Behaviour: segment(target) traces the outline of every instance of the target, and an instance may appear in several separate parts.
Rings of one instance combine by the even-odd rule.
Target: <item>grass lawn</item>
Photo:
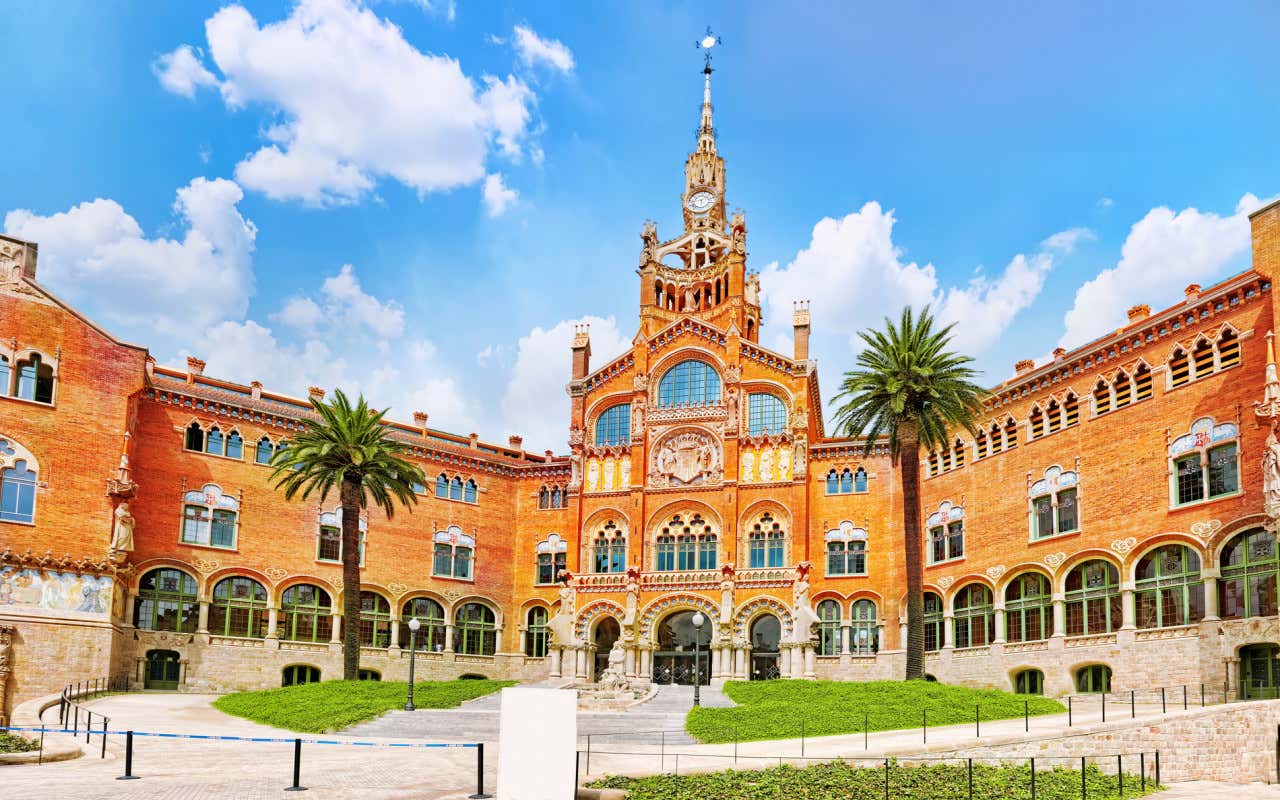
[[[229,694],[218,698],[213,705],[223,712],[264,724],[297,732],[318,733],[336,731],[377,717],[390,710],[404,708],[408,685],[403,682],[357,681],[329,681],[277,689]],[[477,680],[448,681],[415,683],[414,704],[419,709],[453,708],[465,701],[489,694],[516,683],[512,681]]]
[[[725,683],[724,692],[739,705],[727,708],[698,707],[690,710],[685,724],[689,734],[705,744],[734,741],[736,732],[738,741],[800,738],[802,718],[805,736],[821,736],[862,732],[867,714],[871,732],[920,727],[923,709],[927,709],[929,727],[962,723],[973,724],[977,704],[983,721],[1022,717],[1026,701],[1031,715],[1059,713],[1066,709],[1055,700],[1038,696],[1010,694],[996,690],[982,690],[924,681],[839,682],[833,681],[777,680]]]
[[[630,800],[683,800],[687,798],[713,798],[717,800],[776,800],[780,798],[811,800],[848,800],[852,798],[880,798],[885,796],[885,769],[881,766],[859,768],[839,761],[800,769],[786,765],[762,771],[735,771],[681,776],[665,775],[637,779],[612,777],[591,783],[592,787],[625,789]],[[968,777],[965,763],[916,766],[890,765],[888,797],[927,800],[961,800],[968,797]],[[1028,764],[993,766],[973,765],[973,797],[1006,800],[1026,800],[1032,797]],[[1036,800],[1077,800],[1082,795],[1080,770],[1048,769],[1038,764],[1036,774]],[[1091,800],[1109,800],[1120,797],[1116,777],[1090,764],[1086,769],[1087,797]],[[1124,798],[1142,797],[1156,791],[1149,781],[1146,792],[1140,791],[1138,775],[1125,775]]]
[[[39,745],[38,741],[30,739],[17,735],[6,732],[0,732],[0,753],[15,753],[30,752],[39,749]]]

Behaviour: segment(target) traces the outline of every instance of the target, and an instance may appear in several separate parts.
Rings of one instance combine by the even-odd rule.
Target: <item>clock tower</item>
[[[729,215],[726,210],[724,159],[717,153],[711,94],[712,70],[709,51],[704,68],[704,89],[696,147],[686,158],[684,189],[681,195],[683,230],[678,237],[661,243],[655,222],[646,222],[642,235],[642,250],[638,272],[641,277],[641,334],[649,337],[684,315],[694,315],[728,332],[732,332],[752,342],[758,341],[761,318],[757,275],[746,273],[746,217],[741,211]]]

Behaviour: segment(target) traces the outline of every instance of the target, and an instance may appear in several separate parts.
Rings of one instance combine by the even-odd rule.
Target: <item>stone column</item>
[[[389,649],[400,649],[400,644],[399,640],[400,632],[400,618],[397,616],[392,616],[390,620],[390,640]]]
[[[1204,605],[1204,620],[1219,620],[1221,611],[1219,605],[1218,578],[1215,574],[1203,577]]]
[[[125,591],[125,607],[123,611],[124,615],[122,622],[122,626],[126,628],[134,628],[133,622],[135,617],[136,599],[136,594]]]
[[[1060,593],[1054,593],[1052,596],[1052,626],[1051,637],[1064,637],[1066,632],[1065,623],[1065,604],[1064,595]]]
[[[276,607],[268,607],[268,617],[267,628],[264,639],[274,639],[278,638],[278,629],[279,609]]]
[[[343,616],[337,612],[331,615],[331,644],[340,644],[342,640],[341,635]]]
[[[586,648],[580,648],[576,650],[576,666],[575,677],[584,680],[588,678],[587,669],[587,652]]]
[[[808,679],[812,679],[816,677],[816,657],[814,648],[810,646],[803,647],[804,677]]]
[[[637,667],[636,648],[632,647],[627,647],[624,651],[624,674],[629,678],[637,678]]]
[[[639,657],[640,665],[638,671],[637,677],[643,679],[648,678],[652,679],[652,655],[653,651],[651,649],[642,647],[639,652]]]
[[[908,636],[907,632],[908,626],[905,620],[904,620],[899,623],[899,639],[896,649],[905,651],[907,647],[907,640]]]
[[[993,605],[993,613],[995,616],[995,623],[994,628],[996,634],[992,644],[1005,644],[1007,634],[1006,625],[1006,611],[1003,602]]]
[[[746,647],[738,647],[737,652],[736,677],[741,680],[747,680],[749,677],[750,661],[750,650]]]
[[[197,632],[203,634],[208,634],[209,602],[203,600],[199,601],[198,620],[198,628]]]
[[[842,655],[846,655],[852,652],[852,642],[853,630],[851,625],[841,625],[840,630],[841,639],[839,643],[838,653]]]
[[[551,663],[550,673],[551,677],[562,677],[562,650],[558,647],[552,647],[549,651]]]
[[[943,618],[943,632],[944,636],[943,649],[950,649],[954,648],[954,616],[949,613],[944,613]]]
[[[875,652],[885,649],[884,642],[885,626],[883,621],[876,626],[877,636],[876,642],[874,644],[875,648]]]
[[[454,625],[448,623],[445,627],[445,635],[444,652],[450,653],[454,652]]]
[[[1122,623],[1121,630],[1132,630],[1136,628],[1136,614],[1134,592],[1132,588],[1121,588],[1120,592],[1122,603]]]

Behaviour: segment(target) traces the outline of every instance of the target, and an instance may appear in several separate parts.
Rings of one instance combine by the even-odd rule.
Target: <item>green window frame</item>
[[[985,584],[973,583],[963,587],[958,591],[954,601],[953,618],[954,646],[958,648],[987,646],[995,636],[995,621],[991,591]]]
[[[536,585],[550,585],[556,583],[556,576],[567,569],[567,552],[546,552],[537,554]]]
[[[309,584],[297,584],[287,587],[282,594],[276,634],[281,640],[320,643],[330,642],[332,629],[332,603],[329,594],[322,588]]]
[[[1277,598],[1280,593],[1280,549],[1275,536],[1264,529],[1256,529],[1236,535],[1224,546],[1220,557],[1219,602],[1220,616],[1224,619],[1237,619],[1275,615],[1279,612]]]
[[[215,585],[209,611],[209,630],[212,635],[239,638],[261,639],[265,637],[268,626],[267,592],[264,586],[252,578],[241,576],[233,576],[224,579]]]
[[[861,599],[853,602],[850,609],[851,613],[851,622],[848,646],[850,652],[855,655],[872,655],[879,651],[878,611],[875,602],[870,599]]]
[[[287,687],[320,682],[321,672],[319,668],[309,665],[288,665],[282,671],[282,687]]]
[[[1075,683],[1076,691],[1081,694],[1100,693],[1104,694],[1111,691],[1112,671],[1110,667],[1104,664],[1093,664],[1079,668],[1075,674]]]
[[[454,632],[454,651],[459,654],[486,656],[492,656],[496,653],[497,641],[496,618],[494,611],[484,604],[476,602],[463,603],[455,613]]]
[[[420,652],[442,652],[446,642],[447,621],[442,605],[434,599],[427,597],[416,597],[405,602],[402,608],[399,625],[400,625],[399,643],[402,648],[410,649],[410,630],[408,625],[409,619],[418,618],[421,627],[413,637],[413,650]]]
[[[924,616],[925,652],[935,652],[941,649],[944,640],[943,629],[944,620],[942,600],[940,596],[933,592],[925,592],[923,598]]]
[[[1122,623],[1122,604],[1119,586],[1119,573],[1115,565],[1100,559],[1093,559],[1077,565],[1067,574],[1065,598],[1066,636],[1092,635],[1110,633],[1119,629]]]
[[[1006,640],[1011,643],[1046,640],[1052,633],[1052,591],[1049,577],[1037,572],[1026,572],[1015,577],[1006,585],[1005,593]]]
[[[1201,561],[1197,553],[1183,544],[1167,544],[1149,551],[1140,558],[1136,566],[1134,587],[1136,622],[1137,628],[1148,629],[1181,626],[1199,622],[1204,616],[1204,586],[1201,577]]]
[[[817,656],[835,656],[841,653],[841,609],[839,603],[834,600],[829,599],[819,602],[817,609],[817,614],[819,618],[819,646]]]
[[[1030,695],[1043,695],[1044,673],[1038,669],[1024,669],[1015,674],[1014,689],[1015,694]]]
[[[382,649],[389,648],[391,639],[391,618],[389,601],[378,593],[367,591],[361,591],[360,597],[359,637],[361,646]]]
[[[177,632],[181,633],[194,632],[198,629],[199,610],[196,579],[184,572],[171,568],[162,568],[149,571],[141,578],[135,602],[133,623],[136,628],[143,630]]]
[[[549,642],[548,627],[549,616],[546,608],[539,606],[534,606],[528,610],[525,643],[525,655],[532,658],[542,658],[547,655]]]

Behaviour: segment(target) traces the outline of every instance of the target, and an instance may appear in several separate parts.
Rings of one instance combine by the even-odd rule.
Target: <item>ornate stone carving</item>
[[[1002,565],[998,565],[987,568],[986,575],[993,581],[998,580],[1006,571],[1006,567]]]
[[[677,431],[656,446],[649,478],[652,485],[656,487],[680,486],[720,482],[723,477],[722,453],[720,443],[707,433],[694,430]]]
[[[268,567],[263,570],[264,574],[273,581],[278,581],[283,578],[288,574],[288,570],[278,567]]]
[[[807,642],[812,638],[814,628],[820,621],[810,604],[809,595],[808,569],[805,564],[800,564],[793,587],[793,603],[795,618],[794,634],[796,642],[802,643]]]
[[[110,555],[113,560],[123,561],[134,548],[134,529],[136,522],[135,518],[130,513],[127,502],[122,502],[115,508],[112,536],[110,547]]]
[[[944,590],[948,589],[954,582],[954,577],[950,576],[943,576],[937,580],[937,585]]]
[[[139,485],[131,479],[127,454],[122,454],[115,476],[107,480],[106,488],[108,495],[126,500],[132,498],[136,493]]]
[[[658,243],[658,239],[656,223],[651,221],[646,221],[641,235],[642,241],[642,250],[639,261],[639,264],[642,268],[655,259]]]
[[[552,636],[554,642],[562,646],[572,646],[580,643],[575,634],[575,617],[576,593],[571,580],[566,580],[559,591],[560,605],[555,616],[548,621],[548,629]]]
[[[199,572],[206,575],[218,568],[220,562],[216,560],[203,558],[195,558],[192,563]]]
[[[1212,519],[1204,521],[1193,523],[1190,528],[1191,534],[1202,541],[1207,543],[1213,538],[1217,531],[1221,529],[1223,524],[1220,520]]]
[[[409,588],[405,584],[393,582],[388,584],[387,587],[389,591],[398,596],[406,592]]]
[[[1127,554],[1133,550],[1137,545],[1137,541],[1136,537],[1130,537],[1123,539],[1111,542],[1111,549],[1122,556]]]
[[[642,372],[638,372],[633,378],[633,387],[635,391],[647,391],[649,380],[646,374]]]
[[[806,476],[807,468],[806,442],[803,433],[795,442],[793,446],[794,453],[792,470],[795,477],[802,478]]]
[[[1044,563],[1052,569],[1055,569],[1065,562],[1066,558],[1066,554],[1063,552],[1056,552],[1058,553],[1047,554],[1044,558]]]

